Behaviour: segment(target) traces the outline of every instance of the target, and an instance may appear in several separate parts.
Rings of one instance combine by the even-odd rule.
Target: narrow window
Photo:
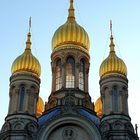
[[[112,101],[113,111],[116,112],[118,111],[118,101],[117,88],[115,85],[112,90]]]
[[[25,92],[25,87],[22,85],[19,90],[19,111],[23,111],[24,106],[24,102]]]
[[[81,61],[80,59],[80,63],[79,74],[79,89],[84,90],[84,81],[85,73],[84,75],[85,69],[85,64],[83,58]]]
[[[56,63],[56,90],[58,90],[62,88],[62,67],[61,60],[58,60]]]
[[[75,82],[75,62],[73,58],[71,57],[70,56],[67,60],[66,65],[66,88],[74,88]]]

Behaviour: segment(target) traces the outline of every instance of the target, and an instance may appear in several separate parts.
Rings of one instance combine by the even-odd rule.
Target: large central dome
[[[89,38],[87,33],[84,29],[84,28],[77,24],[77,21],[76,23],[75,18],[73,4],[73,0],[71,0],[70,3],[69,13],[68,18],[65,24],[64,24],[58,28],[54,34],[53,38],[52,39],[52,50],[54,51],[67,48],[73,48],[82,50],[86,52],[90,51],[89,50],[90,44]]]

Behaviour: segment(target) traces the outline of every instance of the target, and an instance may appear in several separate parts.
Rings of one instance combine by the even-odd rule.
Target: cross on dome
[[[115,47],[113,39],[112,30],[112,20],[110,20],[110,34],[111,32],[110,41],[110,46],[109,44],[110,49],[110,53],[115,53],[114,47]]]

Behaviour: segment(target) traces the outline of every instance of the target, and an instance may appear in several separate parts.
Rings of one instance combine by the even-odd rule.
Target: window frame
[[[71,56],[69,56],[66,61],[66,88],[75,88],[75,59]]]
[[[79,72],[78,77],[78,81],[79,85],[78,85],[80,90],[83,90],[84,92],[85,86],[85,60],[83,59],[80,60]]]
[[[56,62],[56,67],[55,80],[55,89],[56,91],[61,89],[62,87],[62,66],[61,59],[58,59]]]

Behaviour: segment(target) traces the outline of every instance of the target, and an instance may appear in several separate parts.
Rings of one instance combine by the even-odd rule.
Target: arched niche
[[[86,120],[81,117],[77,116],[67,117],[69,116],[63,117],[65,116],[58,118],[50,123],[48,124],[44,124],[41,128],[38,134],[37,139],[38,140],[59,140],[57,139],[64,140],[101,140],[101,136],[99,131],[95,124]]]

